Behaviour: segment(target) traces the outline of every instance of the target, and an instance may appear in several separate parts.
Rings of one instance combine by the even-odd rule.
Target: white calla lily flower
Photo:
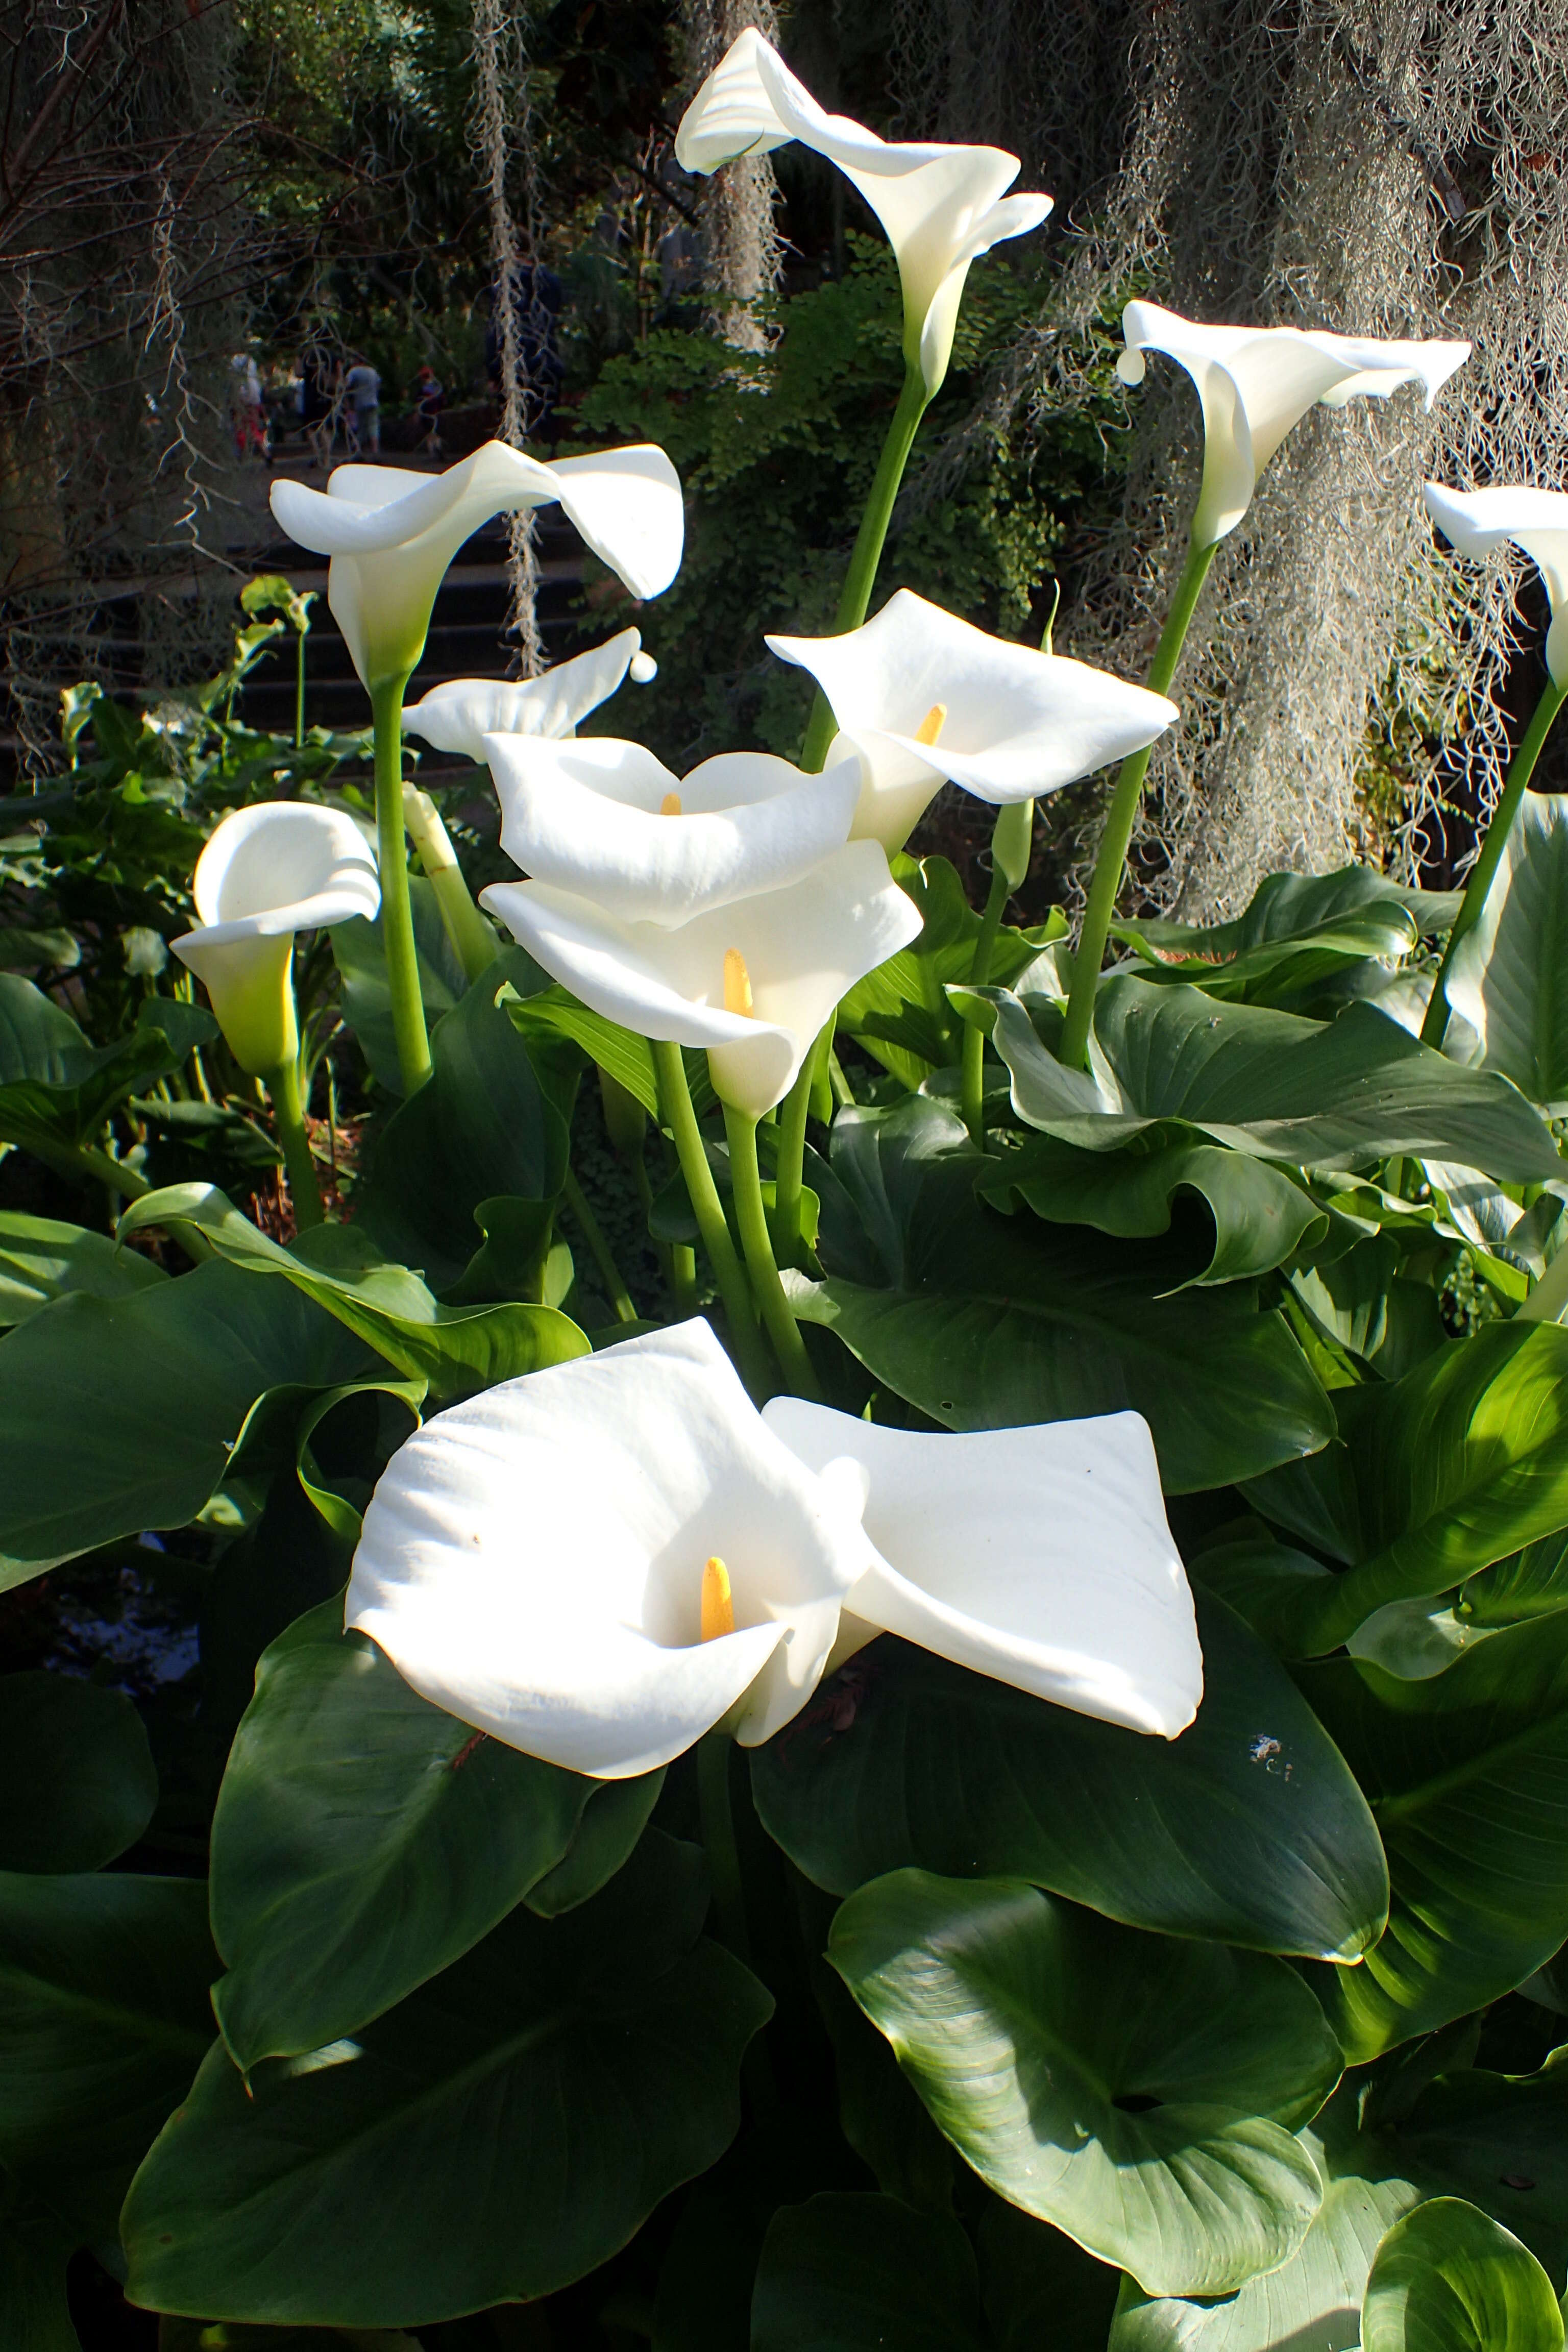
[[[788,1396],[765,1406],[763,1419],[848,1511],[859,1505],[875,1559],[847,1594],[836,1663],[879,1632],[893,1633],[953,1662],[1073,1710],[1144,1733],[1175,1738],[1194,1719],[1203,1695],[1203,1665],[1190,1590],[1166,1521],[1152,1436],[1137,1412],[971,1433],[933,1435],[893,1430]]]
[[[1263,470],[1286,436],[1315,404],[1337,408],[1360,396],[1386,397],[1405,383],[1419,381],[1425,387],[1426,408],[1470,353],[1470,342],[1456,341],[1384,341],[1287,328],[1260,329],[1195,323],[1150,302],[1133,299],[1122,312],[1126,348],[1117,361],[1118,373],[1130,385],[1143,381],[1145,350],[1159,350],[1178,362],[1193,378],[1202,403],[1205,441],[1203,481],[1191,534],[1194,547],[1206,547],[1231,532],[1246,515]]]
[[[587,543],[639,599],[658,594],[676,575],[683,547],[683,508],[679,477],[662,448],[644,444],[545,464],[493,440],[463,461],[436,475],[377,465],[349,464],[335,468],[323,493],[294,481],[275,481],[271,493],[272,514],[292,540],[330,558],[328,600],[366,688],[409,675],[419,660],[441,579],[460,546],[493,516],[558,501]]]
[[[403,730],[441,751],[485,764],[484,736],[494,733],[549,739],[572,738],[581,721],[616,693],[628,674],[638,683],[647,683],[657,668],[641,650],[640,633],[635,627],[621,632],[603,645],[552,667],[540,677],[525,680],[456,679],[442,683],[402,712]]]
[[[851,985],[919,935],[922,920],[908,896],[892,882],[885,854],[875,842],[855,842],[833,851],[804,880],[699,916],[678,928],[623,920],[582,898],[537,882],[491,885],[480,898],[544,969],[594,1011],[647,1038],[707,1050],[715,1090],[724,1102],[758,1118],[784,1098],[826,1020]]]
[[[995,638],[907,590],[899,590],[871,621],[844,635],[816,638],[767,636],[772,651],[812,674],[831,705],[839,731],[828,759],[859,752],[865,779],[852,837],[877,839],[890,853],[900,847],[943,781],[952,781],[988,803],[1003,805],[1045,795],[1151,743],[1180,716],[1169,700],[1085,664]]]
[[[1423,489],[1426,505],[1438,526],[1459,551],[1472,557],[1483,558],[1506,541],[1517,546],[1535,562],[1547,591],[1552,619],[1546,643],[1546,662],[1554,684],[1568,688],[1568,493],[1520,486],[1502,486],[1465,493],[1427,482]]]
[[[374,851],[353,817],[342,811],[296,802],[260,803],[232,812],[220,822],[205,846],[195,868],[193,893],[201,926],[171,942],[174,951],[205,985],[219,1026],[241,1067],[252,1075],[268,1075],[292,1062],[299,1049],[290,970],[295,933],[378,913],[380,891]]]
[[[763,153],[795,140],[833,162],[855,185],[883,226],[898,260],[905,308],[905,358],[933,394],[946,373],[963,285],[970,263],[999,242],[1037,227],[1051,211],[1053,199],[1042,194],[1005,194],[1020,169],[1016,156],[991,147],[887,142],[849,118],[826,113],[758,31],[743,30],[687,108],[677,133],[676,153],[683,168],[706,174],[743,155]]]
[[[495,1387],[433,1418],[392,1456],[366,1511],[346,1599],[346,1624],[374,1638],[416,1692],[480,1731],[560,1766],[608,1780],[667,1765],[721,1722],[746,1746],[762,1742],[795,1716],[817,1685],[837,1634],[841,1596],[865,1567],[869,1551],[854,1511],[844,1509],[761,1419],[709,1325],[699,1318]]]
[[[608,737],[562,742],[492,733],[484,743],[501,807],[500,846],[532,878],[585,898],[625,922],[674,927],[737,899],[790,886],[847,840],[860,789],[860,763],[852,756],[819,775],[807,775],[780,757],[742,752],[717,755],[679,779],[641,745]]]

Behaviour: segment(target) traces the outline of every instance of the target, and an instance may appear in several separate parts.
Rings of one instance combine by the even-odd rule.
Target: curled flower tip
[[[939,700],[931,707],[916,730],[914,740],[925,747],[934,746],[939,740],[948,715],[948,706]]]
[[[755,1014],[751,978],[744,956],[740,950],[732,947],[725,950],[723,967],[724,1010],[729,1013],[748,1016]]]
[[[644,650],[639,649],[632,656],[629,665],[629,673],[634,684],[644,685],[650,683],[658,675],[658,664],[654,657]]]
[[[734,1633],[735,1622],[731,1580],[725,1562],[716,1555],[707,1559],[702,1573],[700,1601],[700,1640],[705,1643]]]
[[[682,807],[681,797],[679,792],[671,791],[665,793],[661,800],[659,813],[662,816],[679,816],[682,814]]]

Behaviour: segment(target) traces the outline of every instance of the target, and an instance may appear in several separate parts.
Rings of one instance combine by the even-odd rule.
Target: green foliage
[[[770,629],[813,635],[831,628],[845,560],[902,380],[898,274],[883,244],[851,233],[844,276],[780,303],[778,341],[764,354],[740,353],[711,337],[672,328],[656,329],[640,350],[607,363],[581,409],[584,428],[607,440],[653,439],[668,450],[689,491],[689,546],[678,585],[639,621],[662,675],[643,723],[655,748],[675,766],[749,738],[788,757],[797,751],[810,697],[800,674],[766,660],[760,640]],[[1058,549],[1106,478],[1103,429],[1120,412],[1112,372],[1115,346],[1105,322],[1095,328],[1085,361],[1098,391],[1092,399],[1049,417],[1037,432],[984,424],[974,448],[943,450],[967,425],[978,378],[1006,348],[1035,299],[1027,269],[994,257],[975,267],[961,320],[952,370],[925,427],[931,450],[912,461],[878,598],[907,585],[1012,636],[1028,634],[1034,593],[1054,568]]]
[[[1518,2352],[1560,2352],[1564,2324],[1550,2279],[1530,2252],[1491,2218],[1458,2199],[1440,2199],[1420,2205],[1394,2226],[1380,2247],[1369,2278],[1363,2313],[1363,2352],[1484,2352],[1502,2344]]]

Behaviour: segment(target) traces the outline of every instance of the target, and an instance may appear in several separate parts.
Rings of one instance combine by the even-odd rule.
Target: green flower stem
[[[628,1323],[640,1319],[599,1222],[591,1209],[574,1172],[568,1168],[563,1179],[563,1196],[588,1246],[617,1320]]]
[[[798,1327],[783,1289],[765,1213],[757,1155],[756,1120],[725,1104],[724,1114],[734,1200],[749,1275],[770,1338],[792,1393],[819,1402],[822,1395]]]
[[[84,1176],[104,1184],[111,1192],[130,1200],[139,1198],[152,1189],[146,1179],[106,1152],[93,1147],[38,1143],[26,1147],[34,1156],[64,1176]]]
[[[408,886],[402,781],[402,702],[407,674],[379,681],[371,690],[374,718],[374,768],[382,932],[395,1035],[405,1094],[411,1097],[429,1078],[432,1067],[426,1025]]]
[[[743,1964],[751,1966],[751,1946],[744,1900],[742,1877],[730,1791],[731,1738],[717,1727],[702,1737],[696,1749],[701,1833],[707,1854],[717,1925],[721,1939]]]
[[[304,629],[299,629],[297,633],[297,675],[296,681],[295,746],[297,750],[302,748],[304,727],[306,669],[306,641]]]
[[[1096,990],[1109,930],[1128,855],[1152,746],[1131,754],[1121,764],[1095,864],[1073,973],[1059,1058],[1068,1067],[1085,1066]],[[1163,625],[1146,683],[1152,692],[1167,693],[1199,596],[1218,544],[1217,540],[1202,548],[1192,544]]]
[[[970,972],[971,984],[983,987],[990,982],[995,942],[1008,899],[1026,877],[1032,845],[1033,799],[1000,808],[994,824],[991,878]],[[983,1083],[985,1035],[976,1024],[966,1023],[962,1042],[961,1108],[972,1139],[977,1145],[984,1141]]]
[[[671,1131],[690,1202],[726,1312],[731,1345],[743,1380],[758,1402],[773,1392],[774,1383],[758,1326],[751,1290],[729,1232],[690,1097],[679,1047],[672,1043],[652,1041],[663,1119]]]
[[[801,1218],[806,1124],[813,1090],[826,1056],[831,1047],[835,1024],[830,1019],[817,1037],[782,1107],[775,1161],[775,1229],[782,1263],[798,1267],[805,1255]]]
[[[678,1316],[683,1319],[697,1312],[696,1255],[690,1245],[676,1243],[669,1246],[669,1283]]]
[[[306,1127],[298,1059],[291,1056],[264,1080],[271,1103],[278,1139],[282,1150],[297,1229],[303,1231],[322,1223],[322,1204]]]
[[[859,626],[866,617],[898,490],[922,416],[931,398],[919,367],[908,367],[897,407],[889,424],[854,547],[836,616],[836,631],[841,634]],[[820,772],[837,725],[826,695],[817,690],[799,762],[806,772]]]
[[[1559,686],[1550,676],[1509,767],[1501,793],[1479,856],[1468,878],[1460,908],[1451,930],[1433,987],[1420,1033],[1422,1043],[1441,1049],[1450,1017],[1446,988],[1457,948],[1479,919],[1531,776],[1555,717],[1568,696],[1568,680]]]
[[[471,896],[441,815],[428,795],[406,782],[403,788],[404,821],[426,875],[434,888],[447,934],[469,985],[487,971],[500,951],[496,935]]]

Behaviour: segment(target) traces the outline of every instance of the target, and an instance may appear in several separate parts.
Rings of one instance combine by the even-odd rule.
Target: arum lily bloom
[[[1124,351],[1117,362],[1118,374],[1130,385],[1143,381],[1146,350],[1160,350],[1177,361],[1191,374],[1202,402],[1205,439],[1204,476],[1192,535],[1194,547],[1209,547],[1236,528],[1247,512],[1264,468],[1289,433],[1315,404],[1338,408],[1358,396],[1386,397],[1405,383],[1422,382],[1428,411],[1442,387],[1469,355],[1470,343],[1458,341],[1377,341],[1287,328],[1262,329],[1197,324],[1153,304],[1135,299],[1123,311]]]
[[[721,1722],[746,1746],[760,1743],[793,1717],[816,1686],[837,1632],[840,1598],[868,1561],[860,1527],[759,1417],[709,1326],[699,1318],[500,1385],[431,1419],[391,1459],[366,1512],[346,1599],[346,1624],[371,1636],[421,1696],[508,1745],[570,1769],[614,1780],[666,1765]]]
[[[652,1040],[707,1050],[715,1090],[727,1105],[755,1119],[775,1106],[788,1090],[826,1020],[850,986],[919,934],[921,920],[910,899],[892,881],[885,855],[877,844],[858,841],[837,849],[799,882],[698,916],[679,928],[623,919],[583,898],[537,882],[491,885],[480,898],[542,966],[594,1011]]]
[[[691,101],[677,131],[676,152],[682,167],[705,174],[742,155],[763,153],[796,139],[843,170],[883,225],[898,261],[904,299],[906,362],[921,376],[928,396],[939,389],[947,370],[964,281],[971,263],[998,242],[1037,227],[1050,213],[1053,199],[1042,194],[1005,195],[1020,168],[1016,157],[993,147],[888,143],[850,119],[826,112],[754,27],[742,33]]]
[[[1568,688],[1568,493],[1519,486],[1499,487],[1466,493],[1426,483],[1424,489],[1425,503],[1436,524],[1462,554],[1483,558],[1507,541],[1517,546],[1533,560],[1546,586],[1552,615],[1545,656],[1552,682],[1560,688]]]
[[[521,868],[540,882],[579,896],[627,923],[672,927],[738,899],[798,883],[826,855],[847,841],[861,787],[859,762],[852,754],[821,775],[805,775],[784,759],[765,754],[721,753],[679,779],[639,744],[605,738],[557,743],[515,735],[490,734],[484,742],[501,806],[500,845]]]
[[[345,813],[306,803],[271,803],[235,811],[223,819],[206,843],[195,868],[193,889],[200,927],[172,941],[173,950],[204,983],[226,1040],[241,1067],[252,1075],[271,1075],[297,1059],[298,1041],[290,974],[294,934],[377,913],[381,898],[374,854],[353,819]]]
[[[437,476],[377,465],[345,465],[333,470],[325,493],[291,481],[274,482],[270,500],[277,521],[297,542],[330,557],[328,600],[361,677],[368,689],[411,674],[423,649],[434,600],[447,567],[462,543],[493,516],[559,501],[587,543],[639,598],[656,595],[668,586],[678,570],[684,539],[679,478],[662,449],[645,444],[545,464],[496,440]]]
[[[879,840],[889,853],[900,847],[943,781],[951,781],[994,805],[1014,804],[1050,793],[1152,742],[1180,714],[1168,699],[1079,662],[997,639],[903,589],[869,623],[843,635],[820,638],[767,637],[772,651],[811,673],[832,706],[839,730],[828,758],[858,752],[865,778],[851,836]]]
[[[1136,1412],[966,1434],[929,1435],[888,1428],[784,1396],[766,1404],[763,1420],[847,1508],[860,1508],[874,1558],[847,1595],[837,1660],[882,1630],[1062,1706],[1136,1730],[1174,1738],[1193,1721],[1203,1694],[1203,1668],[1190,1591],[1165,1518],[1154,1449],[1147,1425]]]
[[[657,673],[657,666],[641,648],[640,634],[635,628],[624,630],[603,645],[552,667],[539,677],[519,681],[461,679],[444,682],[402,712],[403,728],[437,750],[485,764],[484,737],[491,732],[549,739],[571,738],[583,719],[616,692],[629,672],[635,683],[647,684]]]

